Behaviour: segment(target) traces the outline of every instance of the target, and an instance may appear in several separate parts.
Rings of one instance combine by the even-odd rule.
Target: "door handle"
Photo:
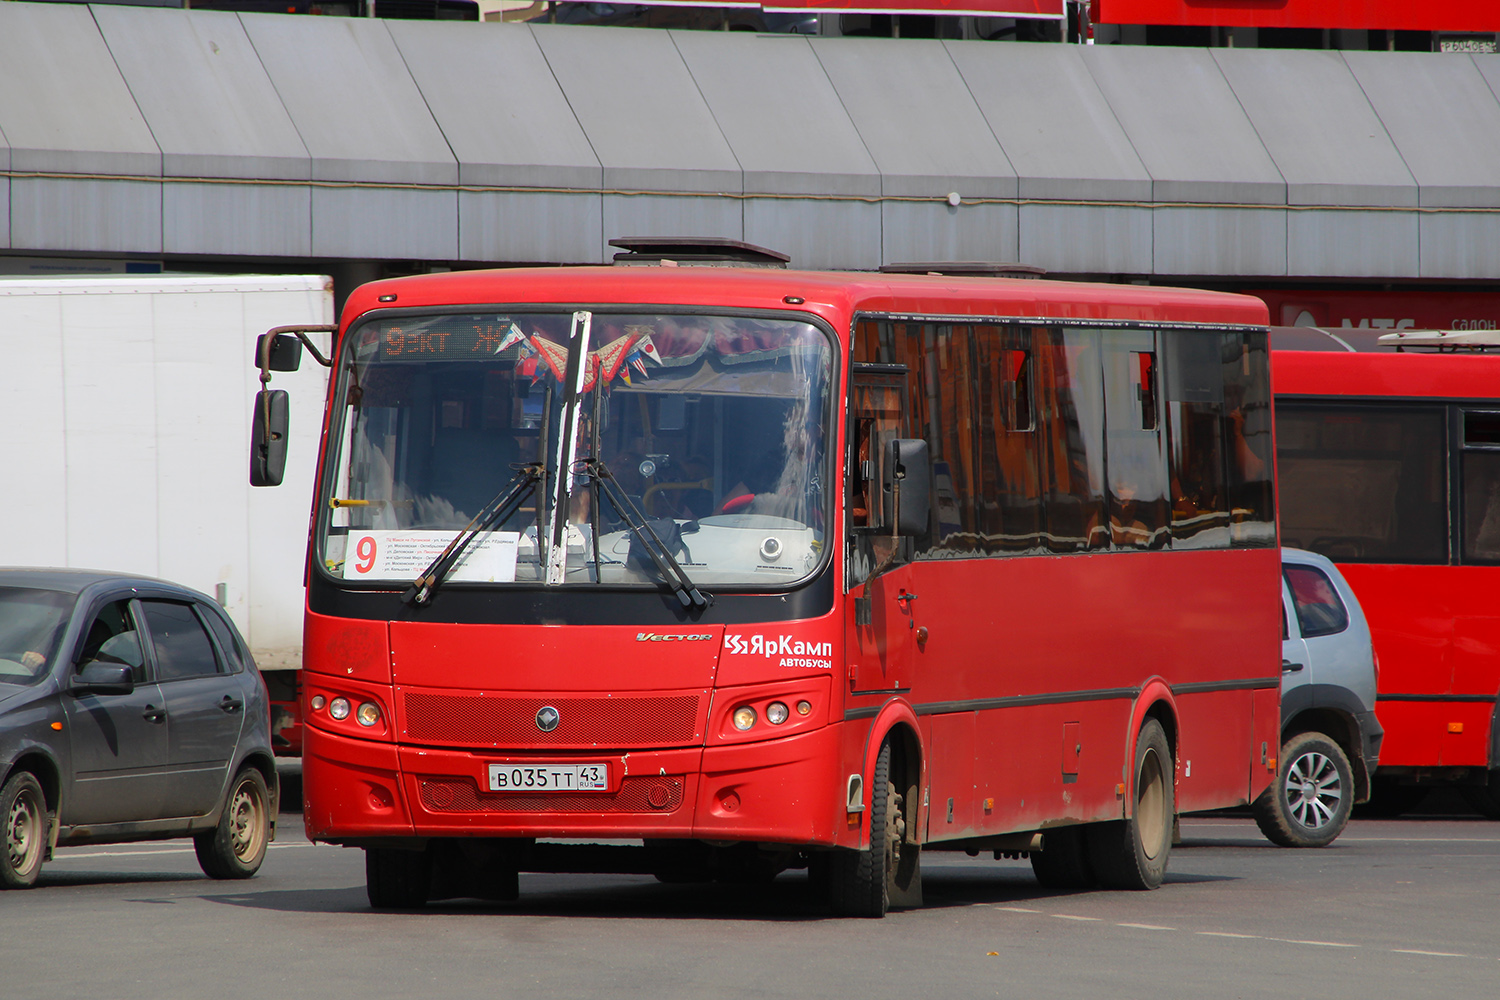
[[[243,702],[229,695],[225,695],[219,703],[219,707],[226,713],[231,714],[238,712],[243,706]]]
[[[919,596],[914,593],[907,592],[903,592],[896,597],[897,602],[909,602],[919,599]]]
[[[166,713],[165,709],[156,707],[152,705],[148,705],[143,713],[143,718],[147,721],[156,724],[160,724],[164,722],[166,718]]]
[[[1296,663],[1284,659],[1282,663],[1282,673],[1300,672],[1304,668],[1304,664],[1300,663]]]

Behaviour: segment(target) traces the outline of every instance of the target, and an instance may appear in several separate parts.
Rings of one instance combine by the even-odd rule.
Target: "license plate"
[[[511,792],[594,791],[608,791],[608,764],[552,764],[548,763],[516,764],[493,763],[488,766],[489,790]]]

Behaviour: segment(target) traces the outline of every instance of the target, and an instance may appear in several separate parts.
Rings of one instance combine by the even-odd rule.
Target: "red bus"
[[[1500,730],[1494,724],[1500,681],[1500,352],[1500,336],[1493,331],[1458,331],[1442,335],[1409,330],[1382,340],[1379,330],[1273,329],[1281,527],[1284,544],[1313,549],[1336,562],[1358,597],[1370,624],[1378,667],[1376,713],[1384,732],[1371,806],[1394,814],[1412,806],[1428,785],[1456,784],[1482,813],[1500,819]]]
[[[805,867],[839,914],[874,916],[921,902],[920,853],[946,849],[1029,857],[1045,884],[1153,888],[1163,879],[1176,813],[1250,803],[1276,772],[1280,636],[1266,308],[1253,298],[1214,293],[996,278],[796,271],[756,266],[618,266],[458,272],[371,282],[350,295],[335,341],[308,568],[303,688],[305,821],[312,840],[365,848],[372,906],[418,906],[436,898],[514,898],[518,872],[637,872],[669,880],[766,878]],[[273,485],[286,432],[283,399],[266,389],[257,399],[252,480]],[[296,364],[293,331],[263,341],[262,374]]]

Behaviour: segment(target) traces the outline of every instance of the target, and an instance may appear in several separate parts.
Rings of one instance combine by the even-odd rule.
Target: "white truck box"
[[[285,483],[275,490],[248,486],[250,417],[258,382],[253,357],[257,336],[277,325],[333,323],[332,282],[324,276],[123,276],[0,279],[0,463],[6,486],[0,493],[0,565],[75,567],[147,573],[219,596],[265,671],[300,667],[305,551],[327,371],[308,357],[296,373],[276,373],[273,387],[290,390],[291,427]],[[314,335],[322,350],[328,335]]]

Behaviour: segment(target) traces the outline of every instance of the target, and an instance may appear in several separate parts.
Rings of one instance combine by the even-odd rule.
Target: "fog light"
[[[756,724],[756,714],[753,708],[746,705],[735,710],[731,719],[736,729],[743,731],[751,729]]]
[[[347,718],[350,713],[351,706],[348,700],[343,697],[335,697],[329,705],[329,713],[332,718],[336,720],[342,720]]]
[[[766,708],[767,716],[767,720],[774,725],[779,725],[785,722],[789,714],[788,708],[785,704],[778,701],[770,703]]]
[[[310,704],[313,710],[321,710],[325,705],[327,700],[322,694],[312,696]]]
[[[799,700],[796,705],[796,710],[799,716],[805,716],[809,715],[812,707],[809,701],[805,700]]]
[[[357,723],[366,727],[374,726],[380,719],[380,710],[374,703],[366,702],[360,705],[356,714]]]

